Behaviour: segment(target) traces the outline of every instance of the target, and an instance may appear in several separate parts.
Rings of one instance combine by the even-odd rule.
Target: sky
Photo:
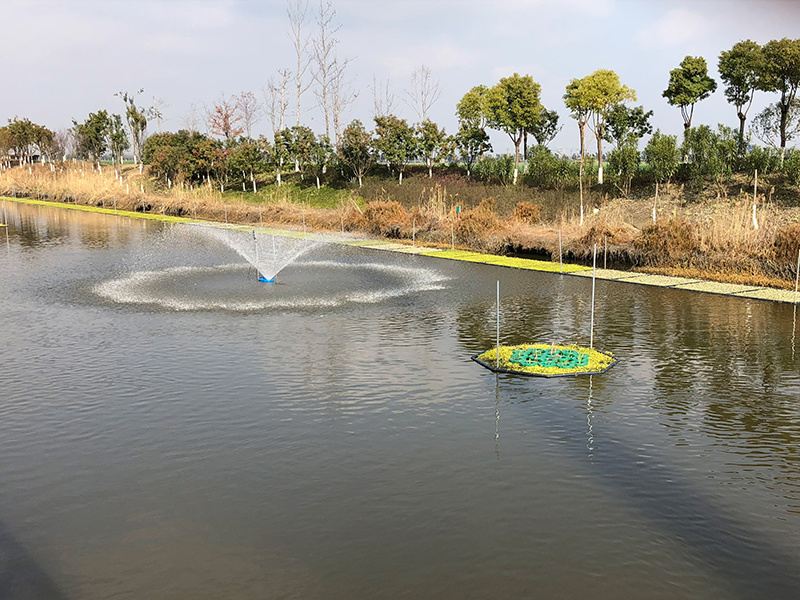
[[[428,116],[452,133],[456,131],[455,103],[474,85],[492,85],[515,72],[533,77],[542,87],[542,104],[558,112],[563,128],[550,148],[571,153],[578,148],[578,130],[561,99],[568,82],[602,68],[615,70],[623,83],[637,91],[637,104],[655,112],[651,123],[665,133],[680,134],[683,129],[679,108],[669,106],[662,96],[672,70],[688,55],[705,57],[719,89],[696,106],[693,124],[739,124],[733,107],[726,102],[716,69],[719,53],[746,38],[763,44],[771,39],[800,36],[800,2],[785,0],[334,0],[338,57],[349,60],[345,75],[357,97],[342,118],[346,122],[356,118],[372,126],[374,81],[390,87],[398,116],[416,123],[418,116],[406,101],[413,71],[425,65],[442,90]],[[184,128],[193,105],[199,113],[221,97],[251,91],[261,99],[269,78],[297,62],[290,39],[285,0],[1,0],[0,23],[4,23],[0,120],[26,117],[53,130],[64,129],[100,109],[123,114],[124,105],[115,92],[145,90],[137,99],[141,106],[161,102],[165,131]],[[312,92],[304,94],[301,121],[319,133],[324,131],[324,119]],[[495,152],[513,152],[513,145],[505,134],[495,133],[491,135]],[[777,98],[775,94],[758,93],[750,117]],[[266,117],[255,128],[254,133],[272,134]],[[312,36],[316,27],[310,13],[306,30]],[[319,0],[310,0],[312,14]]]

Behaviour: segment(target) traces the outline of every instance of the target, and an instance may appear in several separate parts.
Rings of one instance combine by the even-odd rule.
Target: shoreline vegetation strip
[[[794,303],[794,291],[755,286],[748,286],[703,280],[598,268],[596,275],[597,279],[672,289],[786,303]],[[355,240],[342,240],[338,242],[348,246],[418,255],[422,256],[542,272],[558,273],[562,270],[559,263],[532,259],[494,255],[465,250],[445,249],[397,243],[379,239],[359,239]],[[308,232],[286,229],[210,221],[199,219],[73,204],[24,198],[0,197],[6,201],[142,219],[218,227],[247,231],[256,230],[265,234],[296,238],[331,239],[315,232]],[[563,263],[563,274],[573,276],[592,277],[592,268],[583,265]]]

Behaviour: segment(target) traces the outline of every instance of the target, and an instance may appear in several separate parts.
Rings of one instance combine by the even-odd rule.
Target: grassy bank
[[[185,217],[245,224],[259,224],[333,231],[341,230],[420,243],[508,255],[539,256],[558,261],[560,247],[566,261],[589,263],[595,243],[599,249],[598,265],[722,281],[785,288],[793,287],[800,240],[800,215],[795,190],[767,185],[756,198],[744,180],[688,193],[679,185],[660,188],[658,197],[641,191],[637,198],[614,198],[594,190],[584,195],[584,223],[580,223],[580,196],[573,190],[539,190],[527,187],[486,186],[450,176],[432,180],[422,176],[408,177],[400,187],[394,180],[370,178],[361,189],[310,186],[292,178],[284,186],[261,185],[258,192],[202,187],[191,189],[158,187],[131,165],[118,171],[108,165],[99,173],[87,165],[68,163],[63,165],[8,169],[0,174],[0,193],[168,217]]]

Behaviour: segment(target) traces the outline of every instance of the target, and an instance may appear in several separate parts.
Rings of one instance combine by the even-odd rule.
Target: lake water
[[[595,346],[613,352],[621,362],[601,376],[547,379],[492,374],[469,359],[495,343],[495,281],[501,280],[501,341],[588,342],[591,280],[392,254],[330,244],[317,245],[278,275],[278,284],[260,284],[239,254],[199,228],[7,203],[8,228],[0,228],[0,599],[527,598],[659,599],[664,598],[799,598],[800,586],[800,356],[795,347],[793,306],[598,281]]]

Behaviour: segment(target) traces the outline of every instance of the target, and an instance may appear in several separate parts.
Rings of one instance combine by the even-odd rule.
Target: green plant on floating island
[[[492,348],[475,357],[479,362],[492,369],[496,370],[544,376],[600,373],[611,367],[617,361],[612,355],[603,353],[593,349],[571,345],[527,344],[513,346],[500,346],[499,364],[497,360],[497,348]]]

